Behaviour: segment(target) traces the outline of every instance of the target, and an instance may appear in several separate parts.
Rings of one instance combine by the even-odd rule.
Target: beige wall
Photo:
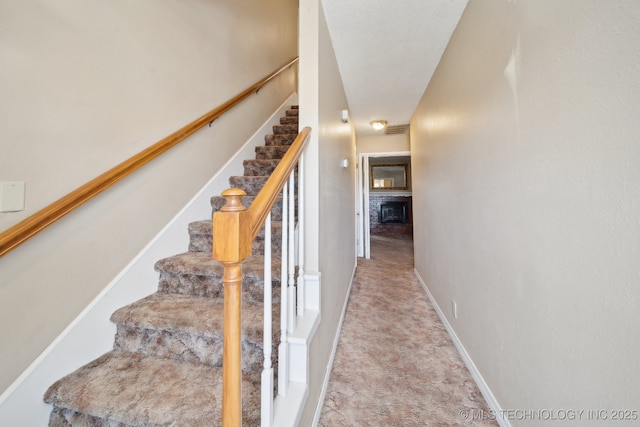
[[[372,153],[395,152],[407,152],[410,150],[409,137],[409,133],[405,134],[386,135],[364,136],[359,136],[357,139],[357,153]]]
[[[638,337],[640,290],[640,143],[640,87],[639,76],[640,4],[636,1],[474,0],[468,6],[410,124],[413,168],[416,270],[424,280],[501,406],[506,409],[637,409],[640,401],[640,341]],[[451,313],[452,299],[458,303],[458,320]],[[541,424],[515,419],[513,426]]]
[[[140,0],[136,1],[87,2],[71,0],[67,1],[1,2],[0,7],[0,115],[0,180],[27,181],[27,209],[24,213],[0,214],[0,231],[10,226],[215,107],[297,55],[297,1],[277,0],[269,2],[196,0],[188,2]],[[294,68],[236,109],[115,187],[0,260],[0,391],[5,389],[81,311],[208,180],[295,89]]]
[[[309,218],[307,229],[311,231],[306,238],[313,250],[307,252],[305,268],[317,269],[321,274],[321,322],[311,344],[310,354],[309,395],[299,426],[310,426],[316,411],[343,308],[356,262],[355,251],[355,135],[350,125],[341,122],[341,111],[348,108],[347,102],[320,0],[301,1],[301,25],[305,25],[305,38],[301,41],[300,102],[302,126],[312,125],[314,136],[311,141],[309,165],[312,172],[306,182],[308,207],[317,206],[317,218]],[[349,167],[343,169],[340,165],[342,159],[348,159]],[[316,32],[309,28],[317,28]]]

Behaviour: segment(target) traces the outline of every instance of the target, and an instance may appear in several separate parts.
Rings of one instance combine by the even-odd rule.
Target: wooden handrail
[[[298,61],[298,56],[278,69],[227,101],[204,115],[97,177],[1,233],[0,234],[0,258],[50,225],[91,199],[182,141],[209,123],[213,121],[234,107]]]
[[[226,199],[226,205],[213,215],[213,227],[214,231],[212,257],[224,265],[224,275],[222,280],[224,287],[224,321],[222,425],[226,427],[241,426],[242,413],[241,376],[241,320],[242,278],[241,263],[251,255],[251,243],[257,235],[308,143],[311,129],[307,127],[301,131],[292,144],[248,209],[243,206],[241,200],[246,192],[237,188],[226,189],[222,194]]]
[[[251,231],[252,241],[256,237],[263,225],[267,216],[273,207],[288,178],[295,167],[308,142],[311,129],[309,127],[305,127],[296,138],[286,153],[248,209],[252,218]]]

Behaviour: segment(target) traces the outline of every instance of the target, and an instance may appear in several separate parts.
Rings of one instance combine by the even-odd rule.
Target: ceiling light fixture
[[[385,128],[387,124],[387,121],[385,120],[375,120],[370,122],[371,126],[377,131],[381,130]]]

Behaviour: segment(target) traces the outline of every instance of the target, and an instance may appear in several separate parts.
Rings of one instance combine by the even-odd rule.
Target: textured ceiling
[[[369,125],[370,120],[385,119],[390,125],[408,123],[435,70],[446,46],[466,5],[467,0],[322,0],[331,39],[333,44],[349,105],[351,121],[354,125],[358,136],[378,134]]]

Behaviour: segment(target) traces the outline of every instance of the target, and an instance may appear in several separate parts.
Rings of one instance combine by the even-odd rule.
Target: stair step
[[[188,230],[190,238],[188,251],[192,252],[202,252],[211,254],[212,250],[212,220],[203,220],[190,223],[188,226]]]
[[[279,120],[281,125],[282,124],[293,124],[298,125],[298,116],[296,115],[292,115],[290,116],[281,117]]]
[[[190,238],[189,251],[194,252],[205,252],[211,254],[212,250],[212,220],[203,220],[190,223],[188,227]],[[280,221],[272,221],[272,254],[279,254],[281,247],[281,231],[282,225]],[[264,255],[264,226],[252,243],[252,254],[257,255]]]
[[[262,176],[271,175],[277,166],[281,161],[278,159],[255,159],[251,160],[243,160],[244,172],[244,176]]]
[[[224,291],[223,285],[221,280],[224,273],[223,265],[219,262],[211,259],[211,254],[203,252],[187,252],[159,260],[155,265],[155,270],[160,272],[158,290],[161,292],[213,298],[222,298]],[[243,301],[262,302],[264,298],[263,293],[264,257],[260,255],[252,255],[243,262]],[[272,270],[273,304],[280,303],[280,258],[275,255],[272,259]]]
[[[265,136],[265,144],[267,147],[272,146],[286,146],[291,145],[297,136],[297,133],[292,133],[288,134],[270,134]]]
[[[242,189],[247,195],[256,196],[263,187],[267,180],[268,180],[269,176],[231,176],[229,180],[230,187]]]
[[[255,148],[256,159],[260,160],[273,159],[282,159],[290,146],[288,145],[272,145],[270,146],[259,146]]]
[[[290,109],[286,110],[286,116],[299,116],[299,112],[298,108],[294,107],[293,107]]]
[[[298,125],[296,124],[281,124],[279,125],[273,125],[272,130],[273,130],[273,134],[277,135],[286,134],[297,134],[298,132]]]
[[[112,351],[91,362],[53,384],[45,393],[45,402],[56,405],[51,415],[50,426],[173,426],[221,426],[222,369],[205,365],[195,364],[134,353]],[[260,376],[244,373],[242,386],[243,400],[243,421],[245,425],[257,426],[260,422]]]
[[[117,310],[110,318],[117,326],[114,349],[212,366],[222,366],[223,345],[224,299],[218,298],[195,297],[187,295],[158,292]],[[243,371],[259,374],[263,366],[263,304],[244,300],[242,311],[242,325]],[[272,313],[275,323],[279,324],[280,307],[275,305]],[[280,331],[274,331],[272,355],[276,350]]]

